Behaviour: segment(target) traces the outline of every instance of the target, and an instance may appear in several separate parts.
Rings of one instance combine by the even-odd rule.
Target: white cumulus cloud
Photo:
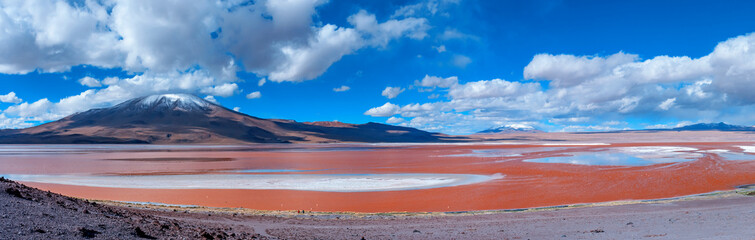
[[[25,102],[20,104],[8,107],[8,108],[2,112],[7,115],[20,117],[25,118],[30,118],[41,121],[55,119],[63,116],[61,115],[57,115],[49,110],[53,104],[49,100],[45,98],[32,103]]]
[[[457,54],[456,56],[455,54],[452,61],[453,65],[454,65],[460,68],[464,68],[472,62],[472,59],[466,56]]]
[[[101,87],[102,85],[99,80],[87,76],[78,80],[79,83],[84,86],[91,87]]]
[[[386,119],[386,123],[390,124],[394,124],[404,122],[405,120],[405,119],[398,117],[390,117],[387,121]]]
[[[433,47],[438,51],[436,52],[441,53],[446,52],[446,48],[445,45],[441,45],[437,47]]]
[[[367,115],[375,117],[388,117],[397,114],[400,109],[401,108],[397,105],[388,102],[383,105],[378,107],[372,108],[365,112],[364,114]]]
[[[218,104],[218,102],[214,96],[210,95],[207,96],[203,99],[213,103]]]
[[[24,128],[33,126],[33,123],[26,122],[26,120],[22,118],[11,118],[7,117],[4,113],[0,113],[0,129],[7,129]]]
[[[15,92],[10,92],[4,95],[0,95],[0,102],[9,103],[18,103],[22,102],[22,99],[18,97],[17,97]]]
[[[405,89],[400,87],[387,87],[382,91],[381,95],[389,99],[391,99],[395,98],[400,94],[405,91]]]
[[[199,0],[188,3],[179,0],[149,1],[112,0],[101,1],[30,0],[30,1],[0,1],[0,74],[24,74],[35,71],[44,72],[65,72],[76,66],[84,65],[107,69],[121,69],[134,77],[125,78],[113,77],[80,79],[81,84],[90,87],[104,87],[64,98],[57,102],[48,101],[47,109],[33,119],[47,119],[90,108],[111,106],[128,98],[158,93],[178,92],[227,97],[238,93],[238,72],[252,73],[263,78],[257,83],[260,87],[268,80],[276,82],[310,80],[319,77],[334,63],[344,56],[364,48],[385,48],[392,41],[403,38],[420,40],[425,37],[430,26],[426,18],[396,15],[379,22],[375,15],[363,10],[355,11],[344,26],[312,21],[318,16],[317,8],[328,1],[321,0],[256,1],[252,2],[229,0]],[[33,103],[22,103],[10,109],[15,115],[17,110]],[[8,112],[6,118],[19,117]]]
[[[154,94],[171,93],[197,93],[199,89],[205,89],[209,92],[226,94],[231,90],[236,91],[235,83],[228,85],[213,78],[205,71],[194,71],[186,73],[155,73],[149,72],[129,78],[111,78],[105,79],[110,85],[104,88],[87,90],[77,95],[63,98],[56,102],[52,102],[45,98],[31,103],[25,102],[8,107],[4,112],[8,118],[22,118],[24,122],[41,122],[55,120],[77,112],[81,112],[94,108],[109,107],[132,98]]]
[[[589,131],[625,129],[627,125],[611,125],[629,117],[641,118],[650,115],[655,116],[651,121],[668,122],[714,122],[724,121],[751,126],[755,108],[755,95],[750,87],[755,85],[755,34],[751,33],[721,41],[710,54],[696,58],[685,56],[657,56],[642,60],[638,55],[620,52],[606,56],[580,56],[564,54],[537,54],[523,70],[524,81],[509,81],[501,79],[470,81],[462,83],[455,76],[446,78],[427,75],[421,80],[415,82],[415,86],[429,88],[443,88],[448,91],[449,100],[420,103],[411,103],[395,108],[385,105],[378,108],[407,119],[401,125],[436,131],[469,133],[502,123],[525,123],[540,128],[546,127],[558,131]]]
[[[238,85],[235,83],[224,83],[224,84],[206,87],[199,91],[205,94],[218,96],[225,97],[232,96],[238,89]]]
[[[350,90],[350,87],[348,86],[343,85],[337,88],[333,88],[333,91],[336,92],[344,92]]]
[[[434,76],[425,75],[423,79],[419,81],[415,81],[415,85],[417,86],[426,87],[433,87],[448,88],[458,84],[458,77],[454,76],[449,77],[445,78]]]
[[[499,79],[493,79],[467,83],[462,85],[457,85],[449,90],[449,95],[455,99],[476,98],[508,97],[514,97],[531,93],[536,92],[540,90],[540,85],[536,83],[529,83],[511,82]]]
[[[261,93],[258,91],[254,91],[256,92],[252,92],[246,95],[246,98],[249,99],[254,99],[261,98]]]
[[[676,98],[669,98],[658,105],[658,109],[659,108],[663,110],[667,110],[673,106],[676,100]]]

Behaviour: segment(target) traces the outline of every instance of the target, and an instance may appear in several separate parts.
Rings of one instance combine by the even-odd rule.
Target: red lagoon
[[[755,184],[755,156],[752,142],[726,143],[709,142],[699,143],[679,143],[545,144],[466,144],[426,145],[374,144],[207,146],[65,145],[0,145],[0,174],[37,188],[72,196],[91,199],[270,210],[344,211],[363,212],[395,212],[458,211],[512,209],[610,201],[666,198],[733,189],[742,185]]]

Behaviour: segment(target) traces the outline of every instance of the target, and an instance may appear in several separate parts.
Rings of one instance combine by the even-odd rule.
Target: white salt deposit
[[[156,176],[152,175],[138,176],[104,176],[82,175],[6,175],[9,179],[21,181],[95,187],[158,189],[217,189],[294,190],[336,192],[361,192],[407,190],[435,188],[472,184],[503,178],[501,174],[489,175],[458,174],[207,174],[203,175],[172,175]]]
[[[710,150],[704,150],[698,151],[696,152],[705,153],[725,153],[729,152],[729,150],[723,149],[712,149]]]
[[[551,163],[563,163],[585,165],[633,166],[644,166],[656,164],[692,161],[703,156],[703,154],[694,152],[699,149],[686,147],[666,146],[643,146],[641,147],[627,147],[607,148],[608,151],[594,152],[586,152],[568,153],[572,156],[565,156],[551,157],[523,160],[526,162]]]
[[[575,143],[544,143],[539,145],[546,146],[596,146],[611,145],[607,143],[579,143],[573,142]]]
[[[688,159],[693,158],[699,158],[703,156],[702,154],[698,153],[693,153],[699,149],[689,147],[667,146],[642,146],[638,147],[627,147],[613,148],[625,153],[633,155],[637,157],[646,159],[667,158],[684,158]]]
[[[742,149],[743,149],[744,152],[751,153],[755,153],[755,146],[737,146]]]

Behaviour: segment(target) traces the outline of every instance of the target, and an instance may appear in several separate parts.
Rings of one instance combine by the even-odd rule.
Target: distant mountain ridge
[[[755,132],[755,127],[744,126],[727,124],[723,122],[717,123],[703,123],[693,124],[685,126],[672,128],[656,128],[652,129],[630,130],[622,130],[599,132],[576,132],[579,134],[591,134],[610,133],[633,132],[658,132],[681,131],[720,131],[731,132],[735,131],[750,132]]]
[[[714,130],[721,131],[755,131],[755,127],[741,126],[737,125],[733,125],[727,124],[723,122],[717,123],[701,123],[689,125],[686,126],[669,129],[675,131],[710,131]]]
[[[632,130],[622,130],[599,132],[574,132],[581,134],[615,133],[624,132],[651,131],[744,131],[749,132],[747,131],[755,132],[755,126],[745,126],[728,124],[723,122],[717,123],[700,123],[679,127],[672,128],[654,129]],[[506,125],[508,126],[495,127],[478,132],[475,134],[500,134],[523,133],[542,133],[545,132],[529,126],[523,125]]]
[[[304,123],[291,120],[271,119],[262,119],[237,112],[189,94],[163,94],[142,97],[129,100],[110,108],[94,109],[68,116],[60,120],[29,128],[0,131],[0,143],[25,143],[29,144],[42,143],[64,144],[71,143],[119,143],[168,144],[190,143],[211,144],[276,143],[300,143],[349,142],[430,142],[449,141],[455,138],[441,134],[425,132],[417,129],[376,123],[354,124],[335,122],[320,122]]]
[[[496,134],[517,133],[542,133],[543,131],[534,128],[534,127],[522,125],[507,125],[505,126],[495,127],[491,128],[481,131],[477,132],[477,134]]]

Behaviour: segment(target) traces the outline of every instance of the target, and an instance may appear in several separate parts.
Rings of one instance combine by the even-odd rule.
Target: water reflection
[[[473,150],[472,149],[471,153],[457,154],[447,155],[443,155],[443,157],[480,157],[484,158],[493,157],[520,157],[524,154],[531,153],[546,152],[553,151],[557,151],[567,149],[563,147],[548,147],[546,148],[517,148],[495,149]]]
[[[755,155],[743,153],[733,153],[729,152],[731,153],[718,153],[719,156],[726,160],[746,161],[748,161],[755,160]]]
[[[663,163],[678,162],[690,161],[692,159],[668,158],[645,159],[622,153],[588,153],[586,154],[577,154],[573,156],[556,157],[552,157],[532,159],[525,160],[525,162],[552,163],[563,163],[585,165],[605,165],[628,166],[644,166]]]

